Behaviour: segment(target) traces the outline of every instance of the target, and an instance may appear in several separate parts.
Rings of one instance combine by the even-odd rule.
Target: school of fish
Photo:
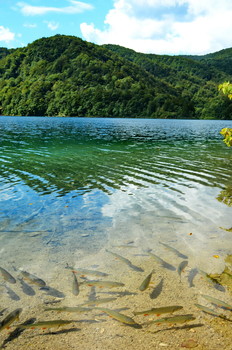
[[[125,283],[117,281],[104,279],[110,275],[101,271],[91,270],[84,268],[71,266],[67,264],[66,269],[71,270],[66,272],[72,276],[72,285],[70,282],[70,289],[73,295],[77,300],[81,289],[90,287],[94,288],[90,294],[89,300],[75,306],[48,307],[43,309],[48,313],[70,313],[74,314],[85,313],[106,314],[111,318],[121,323],[138,329],[152,325],[158,326],[164,324],[173,325],[186,323],[197,320],[193,314],[184,313],[173,315],[183,309],[183,305],[156,305],[144,310],[129,310],[128,315],[114,308],[113,303],[120,297],[115,297],[101,298],[96,295],[96,290],[121,288],[125,287]],[[45,281],[30,272],[13,267],[19,276],[14,276],[6,269],[0,266],[0,275],[3,280],[3,285],[9,294],[13,295],[14,291],[6,284],[14,285],[19,281],[22,291],[27,295],[33,296],[35,293],[31,285],[49,292],[55,291],[50,287],[48,287]],[[1,317],[0,326],[0,332],[11,327],[15,327],[19,329],[33,329],[38,328],[43,329],[61,327],[72,325],[77,320],[59,319],[33,322],[32,324],[18,323],[22,313],[25,316],[22,308],[17,308],[13,310],[5,315],[7,307],[0,312]],[[147,250],[147,256],[152,259],[163,268],[173,271],[177,271],[181,284],[182,282],[181,278],[188,264],[188,257],[166,243],[158,242],[178,257],[183,259],[177,267],[167,262],[150,250]],[[144,292],[150,288],[152,279],[155,272],[155,268],[151,271],[146,273],[141,267],[135,265],[127,258],[113,251],[106,249],[106,253],[126,266],[136,272],[144,273],[142,278],[138,282],[137,291]],[[218,312],[202,304],[195,303],[196,312],[199,310],[210,315],[218,317],[226,321],[232,322],[232,319],[224,314],[223,311],[232,311],[232,305],[224,301],[205,294],[199,294],[199,297],[205,300],[218,308],[222,311]],[[199,269],[194,269],[212,285],[216,282],[205,272]],[[157,317],[144,323],[142,319],[143,316],[150,316]],[[111,303],[111,308],[98,306],[101,304],[108,304]],[[169,316],[158,318],[161,314],[169,314]],[[99,279],[89,279],[89,276],[93,276]],[[132,305],[135,309],[137,305]],[[161,288],[160,293],[162,289],[162,284],[160,284]]]

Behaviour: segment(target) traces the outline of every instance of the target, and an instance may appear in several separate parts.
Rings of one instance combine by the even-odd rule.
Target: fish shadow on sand
[[[5,308],[0,311],[0,316],[2,316],[7,309],[8,308]]]
[[[59,298],[64,298],[65,296],[65,294],[54,288],[47,286],[39,288],[41,290],[46,292],[46,296],[47,295]]]
[[[34,296],[36,294],[33,288],[24,281],[23,279],[19,278],[18,279],[20,282],[22,291],[27,295],[30,296]]]
[[[144,270],[142,268],[132,264],[133,263],[128,264],[128,266],[132,269],[137,272],[144,272]]]
[[[18,338],[25,330],[26,329],[19,328],[15,328],[10,334],[4,341],[0,348],[0,349],[5,348],[6,344]],[[32,324],[36,321],[36,318],[31,318],[27,320],[23,323],[23,325],[27,325]]]
[[[162,264],[161,265],[162,267],[167,269],[171,271],[176,271],[176,268],[172,265],[164,261],[160,263]]]
[[[150,298],[152,299],[156,299],[161,293],[163,288],[163,277],[157,286],[156,286],[150,294]]]
[[[65,329],[56,331],[52,331],[40,334],[40,336],[54,335],[58,335],[71,333],[73,332],[82,331],[80,330],[82,329],[78,328],[74,327],[76,328]]]
[[[188,277],[189,286],[190,288],[195,286],[193,282],[193,281],[195,277],[198,273],[198,269],[196,268],[194,268],[190,270]]]
[[[186,330],[202,327],[205,325],[203,324],[199,323],[197,324],[187,325],[179,326],[175,326],[169,327],[162,329],[161,329],[154,331],[149,331],[149,333],[153,333],[153,334],[162,332],[176,330],[176,331],[180,330],[184,330],[186,329]]]
[[[125,326],[137,329],[142,329],[142,325],[141,325],[137,323],[135,324],[124,324],[120,326]]]
[[[6,287],[7,293],[10,298],[11,299],[15,301],[19,301],[20,299],[20,297],[9,287],[5,285],[4,284],[5,289]]]

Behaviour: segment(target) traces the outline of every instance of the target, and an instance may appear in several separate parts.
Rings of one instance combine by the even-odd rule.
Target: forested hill
[[[186,118],[207,118],[232,119],[232,103],[218,92],[217,85],[226,80],[232,80],[232,49],[223,50],[217,53],[203,56],[176,56],[144,54],[116,45],[105,45],[101,46],[90,43],[73,36],[56,35],[52,37],[40,39],[24,48],[12,49],[0,48],[0,103],[1,113],[5,115],[65,116],[116,117]]]

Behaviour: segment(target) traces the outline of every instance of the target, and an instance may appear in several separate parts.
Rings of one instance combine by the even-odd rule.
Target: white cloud
[[[109,11],[105,18],[105,28],[101,30],[95,27],[94,24],[82,23],[81,26],[82,35],[86,40],[101,44],[108,43],[117,44],[128,47],[140,52],[179,54],[189,53],[190,54],[202,54],[219,50],[223,48],[232,46],[231,32],[232,28],[232,0],[161,0],[124,0],[115,0],[114,4],[114,8]]]
[[[71,4],[69,6],[63,7],[57,7],[37,6],[29,5],[29,4],[22,2],[18,2],[17,5],[20,9],[23,15],[27,16],[42,15],[49,13],[54,13],[73,14],[80,13],[85,11],[86,10],[90,10],[94,9],[92,5],[86,3],[73,0],[69,0],[67,1]]]
[[[26,28],[36,28],[37,26],[37,24],[33,23],[25,23],[22,25]]]
[[[52,21],[44,21],[44,23],[46,23],[48,28],[53,31],[57,29],[58,29],[59,25],[60,24]]]
[[[15,38],[15,33],[11,32],[9,29],[2,26],[0,26],[0,41],[8,42],[14,40]]]

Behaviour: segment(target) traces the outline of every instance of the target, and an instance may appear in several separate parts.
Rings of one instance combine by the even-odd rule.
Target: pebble
[[[168,344],[164,343],[160,343],[159,346],[166,347],[168,347]]]

